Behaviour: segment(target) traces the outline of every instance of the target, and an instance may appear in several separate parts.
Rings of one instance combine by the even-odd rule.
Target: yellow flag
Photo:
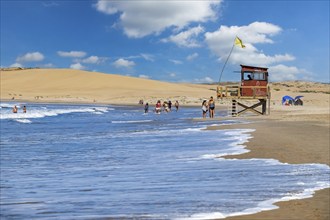
[[[235,45],[237,45],[241,47],[241,48],[245,48],[245,45],[243,44],[241,39],[237,37],[235,39]]]

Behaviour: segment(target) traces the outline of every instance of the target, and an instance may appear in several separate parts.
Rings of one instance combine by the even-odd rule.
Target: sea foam
[[[36,106],[27,109],[27,113],[22,113],[24,112],[20,111],[17,113],[13,113],[12,114],[11,109],[13,105],[11,104],[2,103],[1,105],[2,109],[1,110],[0,119],[29,119],[40,118],[56,116],[65,114],[78,113],[82,113],[86,112],[87,113],[102,114],[107,112],[110,110],[114,110],[114,108],[104,107],[77,107],[73,106],[70,108],[49,108],[45,106]],[[18,104],[17,106],[18,108],[23,105],[22,104]],[[18,121],[21,122],[23,121]]]

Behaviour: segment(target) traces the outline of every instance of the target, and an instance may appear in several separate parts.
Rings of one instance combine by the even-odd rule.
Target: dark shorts
[[[211,110],[214,110],[216,108],[214,107],[210,107]]]

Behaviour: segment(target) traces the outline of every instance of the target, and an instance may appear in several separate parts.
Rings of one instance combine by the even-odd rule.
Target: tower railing
[[[218,86],[217,89],[217,98],[220,99],[226,98],[231,99],[266,99],[271,96],[270,95],[270,90],[269,86],[238,86],[233,85],[229,86]],[[249,89],[252,91],[251,95],[243,94],[242,91],[247,91],[245,90]]]

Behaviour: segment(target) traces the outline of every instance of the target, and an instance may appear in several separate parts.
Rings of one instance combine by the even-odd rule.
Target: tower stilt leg
[[[233,99],[232,102],[232,117],[236,117],[237,115],[237,101]]]

